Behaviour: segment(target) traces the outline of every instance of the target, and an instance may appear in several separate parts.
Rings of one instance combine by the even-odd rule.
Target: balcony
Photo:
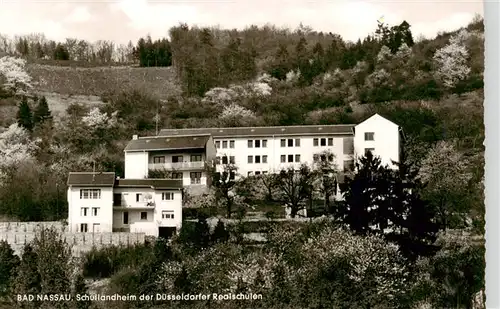
[[[196,161],[198,162],[187,162],[165,163],[150,163],[148,166],[149,169],[153,169],[153,170],[157,169],[178,170],[190,170],[203,169],[205,166],[205,162],[201,161]]]

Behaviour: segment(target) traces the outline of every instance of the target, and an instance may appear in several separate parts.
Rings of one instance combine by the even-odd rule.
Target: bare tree
[[[293,167],[281,170],[276,176],[276,185],[280,192],[282,200],[291,207],[291,216],[293,219],[297,215],[298,211],[305,208],[305,202],[310,199],[313,191],[313,185],[315,174],[311,168],[305,164],[302,164],[298,170]]]
[[[330,207],[331,197],[334,196],[337,190],[337,184],[338,168],[335,162],[335,156],[329,149],[324,151],[316,154],[314,154],[314,171],[316,175],[315,180],[315,186],[322,195],[324,200],[324,206],[325,212],[330,213]]]
[[[237,183],[236,178],[236,174],[238,169],[236,165],[227,158],[227,156],[224,156],[224,160],[225,164],[221,164],[219,170],[216,165],[208,165],[207,173],[211,180],[211,184],[215,190],[216,200],[216,204],[220,200],[222,200],[224,205],[225,205],[227,218],[230,218],[232,213],[232,207],[234,203],[234,194],[233,190]]]

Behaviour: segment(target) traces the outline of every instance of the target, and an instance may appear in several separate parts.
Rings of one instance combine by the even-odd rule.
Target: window
[[[288,162],[293,162],[294,156],[292,155],[288,155]]]
[[[253,156],[248,156],[247,162],[249,163],[253,163]]]
[[[253,140],[248,140],[247,145],[248,148],[252,148],[253,146]]]
[[[88,211],[88,207],[82,207],[81,210],[81,216],[87,216]]]
[[[218,148],[219,149],[221,145],[220,141],[216,141],[215,144],[217,149]]]
[[[230,140],[229,143],[229,148],[235,148],[235,141],[234,140]]]
[[[320,143],[321,146],[326,146],[326,139],[325,138],[321,138]]]
[[[101,189],[81,189],[80,192],[80,199],[100,199],[101,197]]]
[[[97,207],[93,207],[92,210],[92,216],[98,216],[99,210],[99,208]]]
[[[263,155],[262,158],[262,163],[267,163],[267,160],[268,156],[267,155]]]
[[[365,155],[367,155],[370,151],[373,155],[374,149],[374,148],[365,148]]]
[[[183,156],[172,156],[172,163],[176,163],[183,162]]]
[[[141,212],[141,220],[147,220],[147,212]]]
[[[260,175],[261,174],[260,171],[256,171],[255,174],[256,175]]]
[[[300,162],[300,154],[296,154],[295,157],[295,162]]]
[[[282,139],[280,140],[281,146],[282,147],[286,147],[286,139]]]
[[[265,148],[267,147],[267,140],[262,140],[262,147]]]
[[[255,144],[255,148],[260,148],[261,146],[261,141],[259,140],[255,140],[254,142]]]
[[[267,171],[263,171],[262,174],[264,175],[269,173]]]
[[[228,148],[228,141],[223,141],[222,144],[222,148],[225,148],[223,149]]]
[[[190,175],[191,180],[191,184],[201,184],[201,174],[203,173],[199,172],[191,172]]]
[[[255,163],[257,163],[257,164],[262,162],[260,161],[261,157],[259,156],[255,156]]]
[[[88,225],[85,223],[81,224],[80,225],[80,232],[86,233],[87,231],[88,233]]]
[[[328,138],[328,146],[333,146],[333,138]]]
[[[328,160],[329,162],[333,162],[334,160],[334,156],[335,155],[332,154],[328,155]]]
[[[201,162],[202,160],[202,155],[191,155],[191,162]]]
[[[93,232],[96,233],[100,233],[100,224],[98,223],[94,223],[93,226]]]
[[[162,195],[162,200],[173,200],[174,198],[174,193],[170,192],[163,192]]]
[[[129,223],[129,214],[128,212],[124,212],[123,215],[123,224],[128,225]]]
[[[374,132],[365,132],[364,135],[365,141],[373,141],[374,139]]]
[[[172,179],[182,179],[183,177],[183,173],[181,172],[173,172],[172,175]]]
[[[122,206],[122,194],[120,193],[117,193],[113,194],[114,207],[115,206]]]
[[[230,156],[229,159],[230,164],[235,164],[235,156]]]
[[[285,163],[286,161],[286,156],[285,155],[281,155],[280,161],[282,162],[280,163]]]
[[[300,139],[295,139],[295,147],[300,147]]]
[[[320,157],[319,154],[314,154],[313,156],[313,160],[314,162],[318,162]]]
[[[313,146],[318,146],[318,140],[319,142],[318,138],[314,138],[313,141]]]
[[[165,163],[165,156],[156,156],[154,157],[153,158],[153,163]]]
[[[247,174],[247,176],[251,176],[252,175],[252,171],[248,171]]]
[[[162,219],[174,219],[174,211],[170,210],[165,210],[167,211],[162,211]]]
[[[288,139],[287,143],[288,145],[288,147],[293,147],[294,145],[294,140],[292,139]]]
[[[215,160],[216,165],[217,164],[221,164],[221,157],[217,156]]]
[[[230,180],[234,180],[235,178],[235,172],[230,172],[229,174],[229,178]]]
[[[222,164],[228,164],[228,157],[227,156],[223,156],[222,159]]]
[[[142,194],[141,193],[137,193],[136,196],[136,202],[141,202],[142,200]]]

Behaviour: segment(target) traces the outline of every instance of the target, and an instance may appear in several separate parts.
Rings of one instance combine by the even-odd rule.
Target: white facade
[[[114,194],[115,198],[113,216],[112,220],[114,229],[138,233],[146,233],[147,235],[158,236],[159,227],[172,227],[180,230],[182,223],[182,192],[169,190],[154,190],[150,188],[115,188]],[[120,196],[121,203],[117,202],[117,195]]]
[[[100,187],[70,186],[68,189],[68,226],[70,232],[113,232],[113,187]]]
[[[221,147],[217,149],[217,156],[222,159],[226,155],[230,161],[234,158],[234,163],[238,168],[238,174],[245,176],[263,173],[272,173],[291,166],[299,167],[302,163],[313,164],[315,154],[319,154],[328,151],[334,155],[334,162],[340,170],[344,170],[344,164],[354,159],[353,158],[352,147],[349,147],[349,140],[352,144],[352,136],[346,136],[340,137],[330,134],[318,134],[313,136],[308,135],[269,136],[226,138],[215,138],[215,144]],[[228,148],[223,148],[223,142],[227,141]],[[228,147],[234,143],[234,148]]]
[[[163,185],[157,181],[141,180],[124,180],[118,180],[114,184],[114,173],[107,173],[107,185],[98,179],[101,175],[97,173],[71,173],[68,191],[68,226],[70,232],[96,233],[103,232],[127,232],[142,233],[153,236],[159,236],[163,228],[168,229],[167,233],[172,234],[179,230],[182,224],[182,186],[177,182],[178,188],[171,188],[153,187],[153,185]],[[96,181],[96,185],[72,185],[76,178],[71,179],[72,174],[77,174],[78,178],[85,177],[94,180],[91,175],[94,174]],[[160,180],[163,184],[170,181]],[[112,185],[108,184],[110,177]]]
[[[374,115],[355,127],[354,144],[355,157],[357,158],[363,156],[368,149],[376,156],[380,157],[382,165],[387,165],[392,168],[396,167],[393,162],[399,162],[400,156],[400,130],[399,126],[377,114]]]

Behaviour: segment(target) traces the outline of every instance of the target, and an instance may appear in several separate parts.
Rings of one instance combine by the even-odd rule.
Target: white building
[[[149,137],[139,137],[135,134],[125,149],[125,179],[116,179],[114,173],[70,173],[68,183],[69,226],[71,231],[86,232],[100,232],[120,231],[143,232],[149,235],[168,235],[179,229],[182,223],[182,205],[183,189],[188,187],[191,193],[202,193],[211,184],[207,172],[207,165],[218,161],[222,164],[233,163],[238,167],[238,174],[244,176],[276,172],[290,166],[298,166],[303,163],[311,165],[318,160],[330,160],[335,163],[340,173],[338,181],[342,182],[344,173],[352,170],[356,158],[362,156],[368,151],[381,158],[382,164],[396,167],[392,162],[399,162],[400,154],[400,126],[376,114],[357,125],[324,125],[257,127],[180,129],[161,129],[159,136]],[[327,158],[323,155],[326,151],[334,155]]]
[[[136,232],[154,236],[169,236],[176,232],[181,226],[182,220],[182,195],[183,185],[181,180],[169,179],[116,179],[114,173],[71,172],[68,179],[68,226],[70,232]]]
[[[319,159],[318,155],[326,151],[334,155],[333,160],[339,170],[343,172],[350,170],[356,158],[363,155],[368,151],[381,158],[382,164],[394,167],[392,161],[399,162],[400,154],[400,130],[399,126],[377,114],[357,125],[317,125],[295,126],[256,127],[220,128],[179,129],[164,129],[159,132],[161,136],[184,136],[204,133],[212,135],[217,151],[217,160],[224,164],[223,159],[233,163],[238,167],[238,173],[243,176],[276,172],[289,166],[298,166],[303,163],[311,164]]]

